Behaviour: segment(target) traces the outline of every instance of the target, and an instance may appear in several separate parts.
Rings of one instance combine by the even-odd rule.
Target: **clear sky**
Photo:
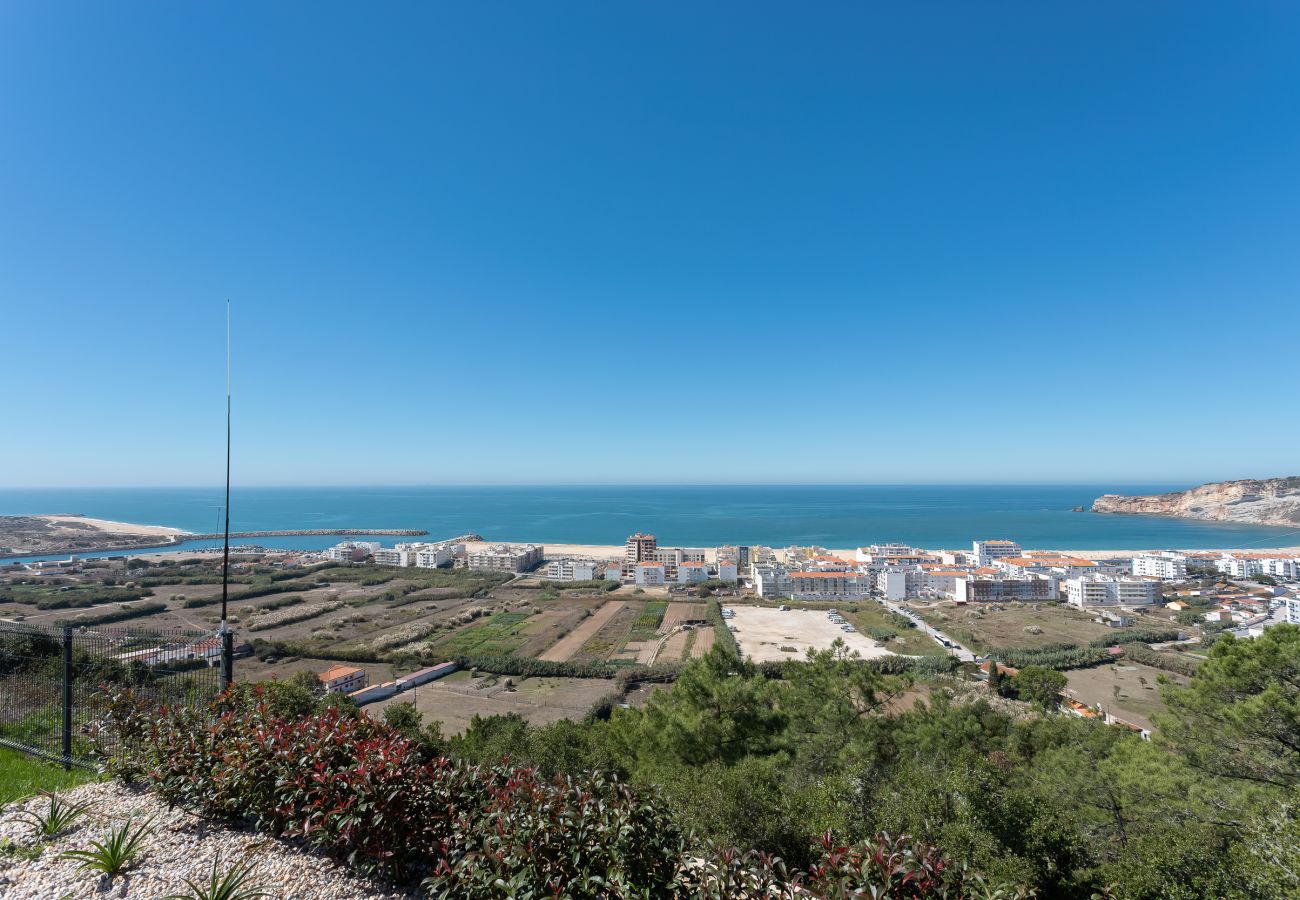
[[[236,479],[242,483],[1189,481],[1300,473],[1300,4],[1276,3],[502,3],[14,3],[0,4],[0,379],[4,393],[0,485],[212,485],[222,478],[225,298],[234,301]]]

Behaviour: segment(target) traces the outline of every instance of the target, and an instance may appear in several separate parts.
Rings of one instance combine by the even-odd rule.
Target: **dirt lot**
[[[921,611],[924,620],[972,649],[982,652],[995,649],[1026,648],[1055,643],[1084,643],[1101,636],[1115,633],[1113,629],[1092,621],[1093,616],[1060,604],[974,604],[963,606],[947,603],[937,604]]]
[[[666,610],[658,632],[665,635],[681,624],[688,622],[702,623],[706,621],[708,604],[684,602],[670,602]]]
[[[1185,677],[1144,665],[1130,663],[1073,670],[1066,673],[1068,680],[1067,695],[1090,706],[1100,703],[1109,711],[1121,718],[1145,728],[1151,728],[1151,716],[1166,709],[1160,695],[1157,679],[1162,676],[1180,685],[1188,683]],[[1118,698],[1114,691],[1119,688]]]
[[[384,708],[391,703],[412,700],[427,721],[442,721],[444,734],[462,733],[475,715],[486,716],[516,712],[532,724],[545,724],[565,718],[581,719],[595,702],[613,691],[615,685],[609,680],[542,677],[515,679],[515,690],[506,689],[506,678],[497,676],[470,677],[469,672],[456,672],[449,676],[364,708],[373,716],[381,716]]]
[[[877,642],[859,632],[845,632],[822,611],[797,608],[785,612],[774,607],[731,606],[736,615],[729,622],[737,628],[736,637],[742,653],[757,662],[796,658],[802,658],[810,647],[817,650],[828,649],[836,639],[842,639],[847,646],[867,658],[889,655],[890,651],[877,646]]]

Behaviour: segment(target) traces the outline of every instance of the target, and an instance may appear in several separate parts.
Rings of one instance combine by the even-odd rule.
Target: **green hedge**
[[[166,611],[167,607],[165,603],[159,602],[143,603],[95,614],[81,615],[71,619],[60,620],[60,624],[79,626],[87,626],[100,625],[142,617]]]

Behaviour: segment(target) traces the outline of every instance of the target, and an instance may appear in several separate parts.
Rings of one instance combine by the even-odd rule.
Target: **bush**
[[[166,611],[167,607],[165,603],[159,602],[149,602],[111,610],[96,614],[84,614],[68,620],[61,620],[60,624],[66,624],[76,626],[93,626],[107,624],[155,614]]]
[[[522,896],[525,886],[567,889],[582,897],[667,894],[685,848],[685,835],[652,803],[640,801],[619,781],[597,777],[543,779],[536,770],[504,766],[487,769],[430,757],[395,729],[360,715],[351,718],[331,709],[302,719],[276,715],[260,687],[226,693],[208,709],[157,710],[126,695],[116,696],[109,722],[128,751],[111,764],[118,771],[140,772],[167,802],[304,842],[362,871],[378,871],[405,881],[426,874],[426,888],[436,896],[499,898],[504,892]]]

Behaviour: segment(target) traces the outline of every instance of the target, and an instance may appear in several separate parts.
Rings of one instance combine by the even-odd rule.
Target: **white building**
[[[1285,621],[1290,624],[1300,625],[1300,598],[1294,597],[1289,597],[1284,600]]]
[[[1187,578],[1187,557],[1181,554],[1169,553],[1160,553],[1156,554],[1145,554],[1134,556],[1132,563],[1132,575],[1140,577],[1144,576],[1159,578],[1165,580],[1178,580]]]
[[[1224,556],[1215,563],[1220,571],[1234,578],[1248,578],[1255,575],[1263,574],[1263,565],[1260,559],[1242,556]]]
[[[876,590],[887,599],[896,601],[905,599],[907,595],[907,572],[903,569],[888,569],[877,572],[876,577]]]
[[[738,580],[739,572],[737,563],[727,562],[719,562],[717,565],[717,576],[721,581],[728,582],[734,582]]]
[[[1066,603],[1081,609],[1111,606],[1135,607],[1153,605],[1160,600],[1160,583],[1149,579],[1106,576],[1084,576],[1067,579],[1065,583]]]
[[[987,540],[983,541],[975,540],[972,545],[972,555],[976,566],[989,566],[994,560],[1009,557],[1018,557],[1022,555],[1022,549],[1018,543],[1008,540]]]
[[[423,568],[437,568],[451,563],[455,550],[455,545],[445,544],[427,544],[417,549],[415,556],[415,566]]]
[[[1051,601],[1060,599],[1055,579],[1034,577],[1024,578],[1001,578],[972,576],[956,579],[953,599],[958,603],[1016,601],[1020,602]]]
[[[544,572],[546,578],[558,581],[586,581],[603,577],[603,564],[592,559],[559,559],[549,561]]]
[[[366,686],[366,676],[364,670],[355,667],[340,665],[335,665],[317,675],[326,693],[350,693]]]
[[[325,557],[330,560],[344,562],[359,561],[379,551],[381,544],[377,542],[351,541],[344,541],[328,549],[325,553]]]
[[[1269,557],[1262,560],[1264,573],[1277,578],[1290,580],[1300,578],[1300,558],[1284,557]]]
[[[543,558],[544,548],[538,545],[511,545],[501,544],[478,549],[467,554],[466,563],[468,568],[478,570],[513,572],[522,572],[530,570],[539,564]]]
[[[848,572],[801,571],[788,573],[790,587],[789,596],[796,600],[815,599],[852,599],[867,596],[870,591],[870,577]]]
[[[650,561],[644,561],[636,564],[634,568],[634,581],[637,586],[665,585],[666,581],[666,573],[665,566],[661,563]]]
[[[1215,562],[1219,570],[1235,578],[1248,578],[1255,575],[1268,575],[1279,578],[1292,579],[1300,576],[1300,559],[1278,554],[1252,553],[1242,553],[1231,555],[1226,555]]]
[[[783,568],[768,566],[755,566],[753,570],[753,579],[756,594],[760,597],[774,597],[789,596],[792,590],[791,582],[788,574]]]
[[[376,565],[402,567],[414,566],[416,555],[415,551],[400,546],[393,548],[379,548],[373,554],[373,560]]]
[[[677,582],[683,584],[694,584],[708,580],[709,574],[707,565],[703,562],[685,562],[677,565]]]

